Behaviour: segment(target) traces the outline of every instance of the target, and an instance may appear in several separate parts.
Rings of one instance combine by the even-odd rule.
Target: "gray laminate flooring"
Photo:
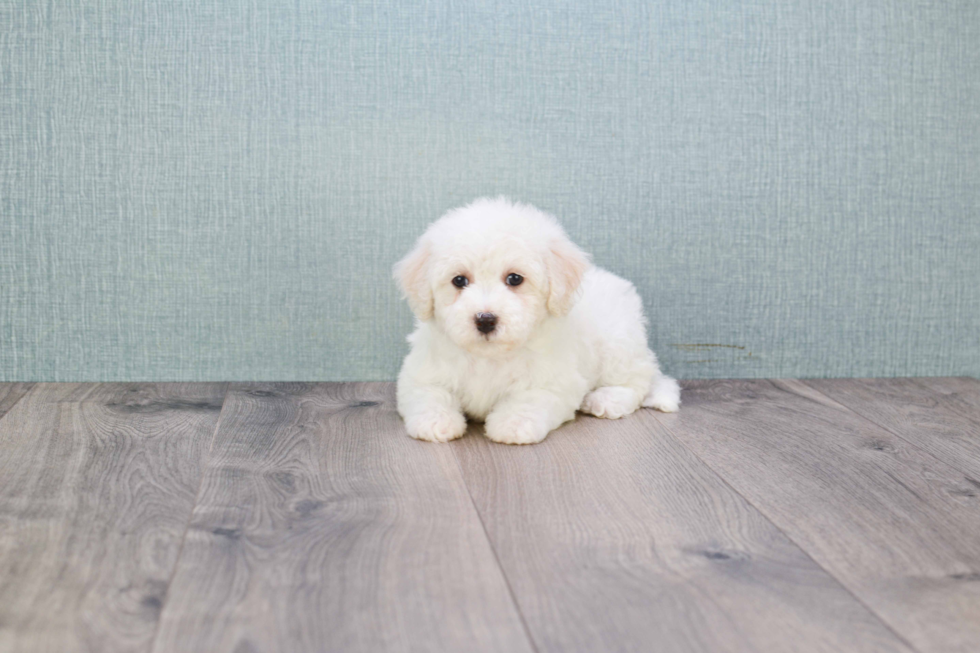
[[[418,443],[407,437],[394,407],[393,386],[385,383],[265,384],[0,384],[0,652],[65,651],[219,652],[388,651],[711,651],[896,651],[929,653],[980,651],[980,382],[967,378],[697,381],[684,383],[683,410],[672,416],[645,410],[615,422],[580,416],[537,446],[515,447],[491,443],[474,424],[465,438],[449,444]]]

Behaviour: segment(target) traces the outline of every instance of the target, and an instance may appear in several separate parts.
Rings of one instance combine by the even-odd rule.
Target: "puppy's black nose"
[[[489,313],[481,313],[476,313],[475,320],[476,326],[479,331],[484,334],[489,334],[495,330],[498,318],[495,314]]]

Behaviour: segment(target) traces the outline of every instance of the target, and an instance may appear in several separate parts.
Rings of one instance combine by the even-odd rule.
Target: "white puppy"
[[[397,404],[410,436],[423,440],[445,442],[462,436],[466,428],[466,415],[485,422],[486,435],[495,442],[521,444],[541,442],[555,428],[574,417],[576,410],[614,420],[645,406],[668,412],[679,410],[680,390],[676,380],[661,374],[655,354],[648,348],[642,303],[632,283],[591,265],[588,256],[570,241],[556,219],[532,207],[500,199],[479,199],[467,206],[450,211],[428,228],[411,252],[395,266],[394,275],[418,320],[398,381]]]

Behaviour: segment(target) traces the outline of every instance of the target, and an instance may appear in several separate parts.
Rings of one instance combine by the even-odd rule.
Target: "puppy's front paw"
[[[419,414],[406,419],[406,427],[409,435],[416,439],[435,442],[447,442],[459,438],[466,432],[466,419],[461,413],[445,411],[434,411]]]
[[[525,414],[513,413],[492,413],[485,419],[486,436],[494,442],[509,444],[532,444],[540,442],[548,435],[549,430],[543,420]]]
[[[586,395],[579,411],[602,418],[611,419],[618,419],[634,412],[639,406],[639,397],[637,392],[631,388],[619,386],[607,386],[598,388]]]

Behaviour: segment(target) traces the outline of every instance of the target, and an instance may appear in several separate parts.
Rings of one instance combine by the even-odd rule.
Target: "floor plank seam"
[[[692,448],[687,446],[659,416],[654,416],[669,435],[682,447],[698,460],[726,486],[739,496],[777,530],[781,533],[809,559],[820,569],[824,570],[841,588],[851,596],[882,624],[882,626],[894,635],[912,651],[922,653],[920,649],[912,645],[910,641],[897,631],[875,610],[860,597],[855,594],[838,576],[818,562],[803,545],[772,520],[768,514],[736,488],[712,466],[700,456]]]
[[[960,467],[940,458],[927,449],[923,448],[918,444],[886,426],[865,415],[854,408],[828,395],[804,380],[799,381],[808,387],[811,390],[818,393],[843,409],[857,416],[875,427],[884,431],[894,436],[918,452],[927,456],[936,461],[941,465],[953,470],[967,477],[971,474]],[[925,386],[922,386],[927,390],[932,390]]]
[[[497,552],[490,537],[482,516],[475,502],[459,458],[453,447],[453,456],[455,461],[472,507],[478,519],[486,541],[505,584],[512,603],[520,621],[531,649],[535,653],[540,653],[533,637],[510,581],[501,563]]]
[[[23,393],[8,407],[0,413],[0,420],[2,420],[19,402],[24,399],[37,384],[32,382],[31,383],[23,384],[26,386]]]
[[[226,383],[222,397],[222,407],[211,435],[205,459],[202,463],[201,473],[193,505],[187,519],[180,541],[174,564],[167,582],[163,600],[160,607],[159,614],[150,643],[148,653],[152,653],[155,649],[170,596],[170,590],[180,564],[181,557],[183,553],[185,543],[195,511],[199,502],[216,435],[221,424],[228,393],[231,383]]]

